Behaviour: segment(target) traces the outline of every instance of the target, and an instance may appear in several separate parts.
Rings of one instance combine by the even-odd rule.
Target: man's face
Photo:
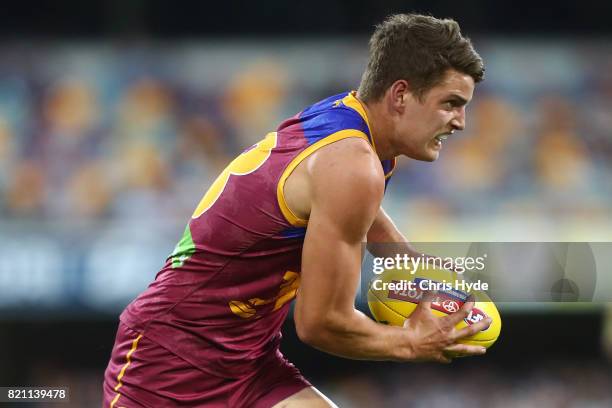
[[[472,98],[475,85],[472,77],[454,70],[448,70],[440,83],[429,90],[419,100],[409,91],[402,95],[403,104],[396,119],[394,143],[397,152],[414,159],[426,161],[433,161],[437,159],[445,139],[454,131],[465,129],[465,109],[467,104]]]

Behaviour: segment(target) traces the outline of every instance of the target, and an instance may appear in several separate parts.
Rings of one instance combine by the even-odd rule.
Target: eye
[[[453,98],[446,101],[445,101],[443,105],[445,110],[451,111],[457,108],[459,108],[465,105],[465,102],[461,100],[454,98]]]

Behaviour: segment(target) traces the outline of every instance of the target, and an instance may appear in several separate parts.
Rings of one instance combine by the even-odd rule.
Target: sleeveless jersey
[[[192,216],[181,239],[152,284],[123,311],[121,321],[205,372],[228,378],[236,378],[265,361],[266,357],[275,354],[280,342],[280,329],[299,286],[302,247],[308,221],[294,215],[285,203],[283,188],[288,177],[300,162],[321,147],[345,138],[358,137],[367,141],[375,148],[364,109],[354,92],[333,96],[315,104],[282,123],[275,132],[270,133],[260,142],[246,150],[229,164],[205,194]],[[395,159],[381,162],[387,181],[395,164]]]

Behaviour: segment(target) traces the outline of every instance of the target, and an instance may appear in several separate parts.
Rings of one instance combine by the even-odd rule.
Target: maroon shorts
[[[103,396],[103,408],[138,407],[156,408],[169,407],[245,407],[261,408],[270,407],[310,385],[303,377],[297,368],[287,361],[279,351],[255,372],[245,372],[241,378],[235,379],[221,378],[204,372],[120,322],[110,361],[104,375]]]

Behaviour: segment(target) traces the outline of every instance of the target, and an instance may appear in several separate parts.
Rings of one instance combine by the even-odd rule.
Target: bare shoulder
[[[371,225],[380,206],[384,192],[384,176],[380,162],[372,149],[364,140],[355,138],[348,140],[342,140],[319,151],[308,164],[312,189],[311,194],[311,210],[309,228],[310,232],[319,231],[318,227],[322,224],[326,226],[322,230],[325,236],[330,236],[334,234],[333,230],[345,239],[357,242],[361,241]]]
[[[313,183],[313,191],[316,195],[317,190],[327,189],[331,183],[337,187],[333,190],[341,189],[345,186],[357,189],[356,194],[363,190],[378,195],[382,195],[384,188],[384,174],[379,160],[372,148],[366,141],[360,138],[347,138],[331,144],[315,152],[306,164]]]
[[[372,205],[379,206],[384,190],[384,174],[377,156],[367,141],[356,137],[351,137],[334,142],[321,148],[314,152],[298,165],[288,179],[284,187],[284,193],[287,204],[294,214],[303,219],[309,219],[315,201],[336,207],[346,205],[345,202],[353,201],[365,206]]]

